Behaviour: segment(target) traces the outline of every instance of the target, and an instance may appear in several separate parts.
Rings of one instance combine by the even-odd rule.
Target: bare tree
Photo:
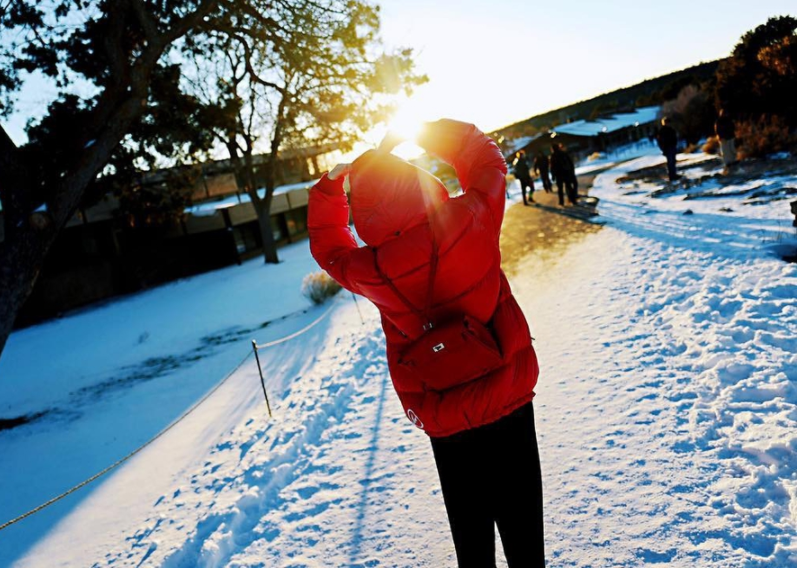
[[[0,126],[0,194],[5,238],[0,244],[0,353],[4,348],[18,312],[32,290],[50,248],[63,227],[74,216],[92,183],[124,163],[130,164],[153,143],[160,154],[190,143],[185,139],[175,139],[176,123],[151,119],[176,97],[190,103],[191,96],[183,92],[184,64],[201,49],[218,45],[218,38],[235,39],[240,47],[252,50],[256,45],[262,56],[288,36],[285,23],[305,22],[306,30],[313,30],[311,9],[317,5],[316,0],[48,0],[0,0],[0,116],[9,116],[27,76],[36,71],[51,79],[60,89],[44,116],[28,129],[29,142],[18,148],[4,129]],[[75,84],[90,85],[90,89],[77,89]]]
[[[270,221],[270,208],[276,184],[281,151],[287,148],[307,147],[349,149],[355,140],[380,120],[385,118],[392,107],[388,96],[402,90],[407,94],[427,79],[413,72],[412,51],[407,49],[392,53],[382,53],[378,35],[380,23],[378,9],[360,0],[319,0],[303,4],[303,10],[281,13],[279,28],[270,37],[257,40],[244,33],[239,22],[226,26],[213,24],[216,49],[198,49],[195,54],[196,76],[193,93],[205,103],[208,121],[219,142],[226,148],[235,171],[237,183],[249,196],[258,216],[266,262],[279,262]],[[258,152],[269,153],[263,168],[262,187],[256,182],[254,157]],[[216,53],[218,58],[209,58],[207,53]]]

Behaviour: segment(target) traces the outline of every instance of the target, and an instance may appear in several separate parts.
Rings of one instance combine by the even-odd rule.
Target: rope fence
[[[201,398],[168,425],[147,441],[94,475],[38,506],[10,520],[0,524],[1,531],[33,515],[70,495],[111,471],[127,461],[163,436],[192,413],[204,402],[209,398],[232,376],[243,366],[253,353],[248,353],[229,373]],[[253,351],[256,359],[261,382],[270,418],[272,416],[259,357],[257,351],[285,343],[302,335],[317,325],[330,314],[335,304],[335,299],[331,304],[317,319],[298,331],[276,340],[261,344],[252,339]]]
[[[330,312],[335,304],[334,300],[326,311],[315,320],[305,327],[294,333],[279,339],[259,345],[253,338],[252,343],[252,347],[256,360],[263,392],[267,407],[269,417],[272,417],[272,413],[259,357],[259,350],[275,346],[283,343],[302,335],[314,327],[324,319]]]

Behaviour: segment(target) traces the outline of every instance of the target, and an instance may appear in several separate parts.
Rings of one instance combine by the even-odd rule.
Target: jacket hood
[[[356,231],[362,240],[370,247],[376,247],[414,227],[427,222],[431,213],[449,198],[447,190],[440,180],[428,172],[392,155],[371,150],[358,157],[353,164],[349,175],[350,191],[350,206]]]

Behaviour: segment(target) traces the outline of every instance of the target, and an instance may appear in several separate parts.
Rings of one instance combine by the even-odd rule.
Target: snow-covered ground
[[[654,177],[628,174],[663,161],[661,157],[646,157],[598,175],[594,186],[607,227],[574,243],[559,256],[534,253],[515,266],[511,282],[533,328],[542,370],[535,403],[544,479],[548,560],[551,566],[789,567],[796,564],[796,267],[777,258],[771,245],[796,243],[785,200],[742,206],[752,193],[684,200],[684,192],[735,192],[713,173],[714,161],[677,191]],[[454,555],[428,440],[404,418],[388,377],[377,311],[360,301],[363,323],[350,296],[340,295],[327,318],[302,336],[261,353],[275,418],[267,417],[254,361],[249,359],[191,415],[120,468],[55,505],[0,532],[0,566],[454,566]],[[172,284],[14,334],[0,362],[0,417],[50,411],[31,424],[0,432],[0,524],[99,470],[151,437],[230,371],[249,350],[248,339],[273,340],[303,327],[324,313],[299,296],[300,278],[315,267],[304,242],[282,250],[285,263],[272,268],[255,261]],[[774,190],[788,181],[780,174],[762,178]],[[703,158],[681,155],[683,167]]]
[[[677,155],[680,180],[670,183],[664,181],[663,156],[647,156],[627,162],[595,179],[591,194],[601,199],[599,207],[601,215],[627,230],[659,240],[665,240],[690,248],[699,247],[720,255],[734,255],[739,253],[745,258],[754,251],[776,254],[795,254],[795,231],[788,201],[796,199],[795,157],[782,157],[766,161],[744,162],[735,170],[725,174],[719,158],[701,153]]]
[[[101,470],[155,435],[251,353],[250,340],[268,341],[301,328],[318,314],[300,292],[300,280],[318,267],[308,253],[306,240],[280,250],[282,264],[266,267],[260,259],[163,286],[13,333],[0,360],[0,418],[39,416],[24,426],[0,432],[0,525]],[[0,567],[25,550],[83,498],[81,493],[0,533]]]
[[[625,145],[614,148],[612,151],[604,153],[597,153],[586,158],[580,161],[575,164],[575,173],[578,175],[583,175],[607,168],[628,160],[645,156],[654,157],[661,157],[661,153],[656,143],[651,142],[646,139],[642,139]]]

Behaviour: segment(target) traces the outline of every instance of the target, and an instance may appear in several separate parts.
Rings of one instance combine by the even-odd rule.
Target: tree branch
[[[5,129],[0,124],[0,168],[7,158],[12,156],[18,149],[16,145],[7,133]]]
[[[194,11],[181,18],[168,30],[161,35],[157,37],[156,43],[160,45],[161,50],[192,29],[199,26],[202,21],[215,9],[221,0],[204,0]]]
[[[130,0],[137,19],[141,25],[148,43],[155,41],[157,34],[157,29],[153,21],[150,17],[141,1],[142,0]]]
[[[0,177],[3,181],[0,185],[0,201],[2,205],[5,223],[5,240],[8,241],[10,235],[16,232],[19,220],[28,213],[30,193],[24,191],[28,188],[22,182],[28,178],[26,165],[19,150],[4,128],[0,124]]]
[[[245,36],[235,29],[227,26],[216,24],[213,29],[225,34],[232,40],[236,41],[243,48],[244,52],[243,63],[247,73],[254,82],[266,87],[272,88],[282,93],[284,88],[277,84],[262,78],[257,72],[252,64],[253,51]]]
[[[129,80],[121,92],[115,85],[107,87],[100,97],[104,102],[103,106],[94,113],[95,117],[91,131],[92,143],[86,147],[76,166],[64,176],[53,193],[56,197],[51,210],[58,230],[66,223],[77,208],[87,186],[107,161],[114,149],[122,139],[133,121],[142,113],[150,87],[151,75],[164,51],[170,44],[196,26],[217,6],[220,0],[203,0],[194,11],[179,19],[174,26],[148,43],[133,64],[129,66]]]

